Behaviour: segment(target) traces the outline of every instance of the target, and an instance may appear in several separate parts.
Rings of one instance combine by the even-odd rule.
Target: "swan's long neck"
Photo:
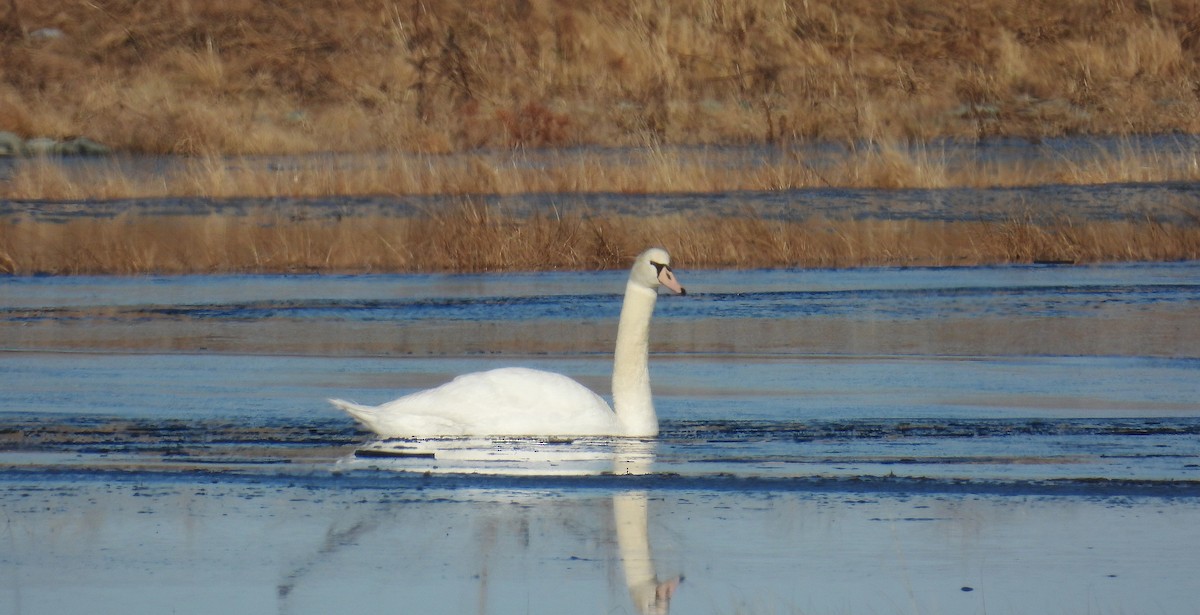
[[[655,290],[630,281],[627,287],[619,321],[614,358],[612,388],[615,414],[624,427],[626,436],[648,437],[658,435],[658,423],[652,400],[648,363],[649,325],[657,297]]]

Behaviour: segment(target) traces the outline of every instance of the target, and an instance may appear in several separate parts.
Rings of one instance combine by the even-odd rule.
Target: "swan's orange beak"
[[[661,284],[677,294],[686,295],[686,291],[677,280],[669,266],[663,266],[659,268],[658,279]]]

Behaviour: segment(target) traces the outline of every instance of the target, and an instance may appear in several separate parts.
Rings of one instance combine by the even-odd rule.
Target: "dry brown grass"
[[[759,143],[804,140],[843,142],[1082,134],[1200,133],[1200,15],[1193,0],[1111,0],[932,2],[919,1],[631,0],[614,3],[567,1],[359,0],[344,1],[164,0],[153,2],[14,0],[0,3],[0,127],[25,136],[87,135],[128,152],[237,154],[370,151],[442,152],[492,148],[592,145]],[[62,30],[59,38],[36,36],[47,27]]]
[[[415,217],[366,216],[319,219],[295,219],[263,211],[247,215],[176,216],[124,215],[107,219],[87,218],[55,223],[24,216],[0,219],[0,272],[15,274],[109,274],[255,272],[465,272],[621,268],[646,245],[666,245],[683,268],[834,267],[873,265],[966,265],[1047,260],[1079,262],[1200,259],[1200,225],[1131,221],[1075,223],[1067,219],[1044,223],[1026,217],[1001,223],[815,219],[799,222],[765,220],[751,216],[732,218],[675,215],[652,217],[612,215],[593,217],[584,215],[517,217],[469,201],[456,208]]]
[[[1001,136],[1200,134],[1200,19],[1194,0],[979,2],[707,0],[552,1],[366,0],[260,2],[255,0],[163,0],[154,2],[0,0],[0,128],[25,137],[87,135],[125,152],[189,156],[170,173],[148,174],[105,165],[81,167],[46,159],[20,161],[0,184],[0,199],[325,196],[344,195],[707,192],[837,186],[894,188],[1200,180],[1200,161],[1194,148],[1146,153],[1132,146],[1088,159],[1001,164],[953,160],[929,142]],[[18,215],[0,219],[0,271],[18,274],[255,271],[405,271],[615,267],[647,243],[666,244],[687,267],[826,266],[1197,258],[1196,225],[1017,219],[1004,223],[821,220],[778,222],[754,218],[647,218],[567,216],[524,219],[466,204],[461,209],[422,216],[295,220],[263,211],[246,216],[126,216],[52,223]],[[732,160],[681,145],[778,145],[781,153],[767,162]],[[269,170],[250,155],[342,152]],[[840,143],[847,153],[832,160],[815,160],[791,144]],[[617,156],[596,148],[546,154],[568,146],[626,147]],[[37,35],[56,27],[61,38]]]
[[[768,159],[741,148],[713,150],[664,147],[656,144],[620,150],[560,150],[479,152],[450,155],[418,154],[381,154],[257,159],[211,155],[170,160],[172,171],[157,173],[126,169],[116,162],[82,165],[47,158],[15,161],[8,181],[0,182],[0,198],[23,200],[65,200],[175,197],[299,197],[353,195],[432,195],[568,193],[702,193],[747,190],[759,191],[817,187],[915,188],[979,187],[1126,182],[1200,181],[1200,152],[1184,144],[1148,150],[1123,142],[1080,159],[1045,157],[1035,163],[1019,160],[996,162],[950,154],[933,146],[905,146],[891,141],[848,149],[837,155],[822,154],[818,161],[802,150],[758,150],[775,154]]]

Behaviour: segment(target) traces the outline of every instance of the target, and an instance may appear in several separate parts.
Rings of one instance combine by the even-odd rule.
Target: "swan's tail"
[[[347,413],[356,420],[364,425],[369,427],[377,416],[377,408],[366,406],[339,399],[328,399],[330,403]]]

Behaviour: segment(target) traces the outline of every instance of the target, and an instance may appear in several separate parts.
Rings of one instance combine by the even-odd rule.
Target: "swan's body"
[[[463,375],[437,388],[418,392],[372,408],[340,400],[329,400],[375,433],[385,437],[488,436],[607,436],[647,437],[658,435],[658,420],[652,402],[648,366],[648,341],[649,325],[660,284],[682,295],[685,291],[675,279],[669,265],[669,254],[657,248],[642,253],[635,261],[629,277],[618,328],[612,383],[614,405],[611,409],[605,400],[574,380],[560,374],[524,368],[505,368]]]
[[[377,407],[368,407],[337,400],[332,402],[379,435],[393,437],[469,436],[482,435],[611,435],[618,432],[616,415],[602,398],[570,378],[556,373],[524,368],[511,367],[462,375],[439,387],[415,393]]]

